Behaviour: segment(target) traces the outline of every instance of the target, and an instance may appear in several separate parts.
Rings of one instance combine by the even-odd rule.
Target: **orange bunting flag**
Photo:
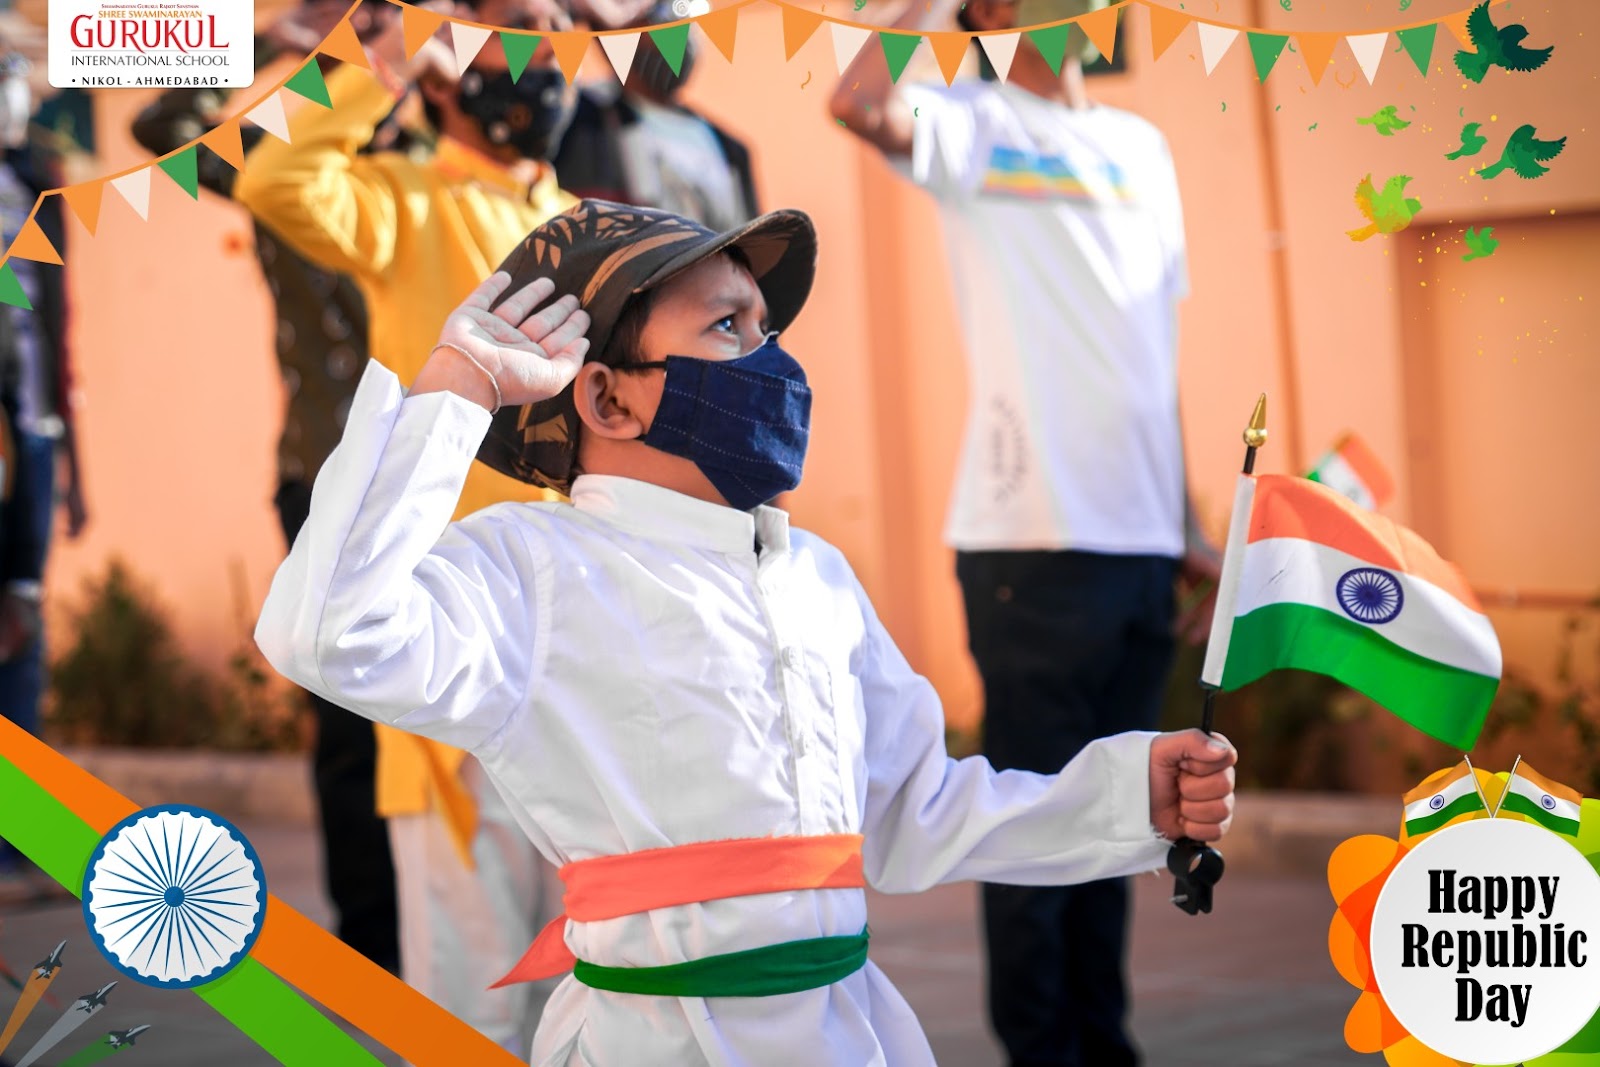
[[[33,261],[62,266],[63,261],[58,253],[38,226],[36,221],[31,216],[20,231],[10,247],[8,255]]]
[[[965,33],[953,32],[931,33],[926,35],[947,85],[951,85],[966,55],[971,37]]]
[[[1182,12],[1157,4],[1146,6],[1150,16],[1152,56],[1158,60],[1189,24],[1191,18]]]
[[[697,19],[696,23],[705,35],[729,63],[733,61],[737,21],[740,8],[733,7],[712,12]]]
[[[1458,40],[1462,48],[1469,52],[1476,52],[1476,48],[1472,41],[1468,27],[1468,22],[1471,12],[1466,10],[1442,17],[1440,21],[1451,30]]]
[[[823,16],[819,13],[784,4],[782,11],[782,24],[785,47],[785,58],[789,61],[815,32],[823,20]]]
[[[442,13],[426,10],[407,3],[401,5],[405,52],[407,58],[411,58],[438,29],[446,19]]]
[[[1339,38],[1337,34],[1324,32],[1303,32],[1296,35],[1303,58],[1314,84],[1320,84],[1321,77],[1331,61],[1332,54]]]
[[[1113,59],[1119,11],[1119,7],[1106,7],[1079,18],[1076,23],[1108,63]]]
[[[61,191],[61,194],[73,212],[91,235],[96,232],[104,187],[102,182],[91,182],[72,186]]]
[[[549,34],[547,38],[553,49],[562,72],[569,84],[575,80],[589,47],[590,35],[577,32],[561,32]]]
[[[347,19],[340,22],[322,43],[319,48],[320,52],[340,61],[365,69],[370,69],[370,63],[353,26]]]
[[[239,121],[235,118],[222,123],[201,137],[198,141],[236,169],[242,169],[244,162],[244,152]]]

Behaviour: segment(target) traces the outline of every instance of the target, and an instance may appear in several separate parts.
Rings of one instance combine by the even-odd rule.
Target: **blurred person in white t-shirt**
[[[1058,75],[1024,33],[1004,84],[980,53],[984,77],[952,85],[893,83],[878,49],[862,49],[832,95],[831,114],[935,198],[940,209],[970,371],[970,410],[945,537],[956,550],[972,652],[985,684],[984,752],[996,767],[1051,772],[1097,737],[1155,727],[1178,635],[1198,644],[1206,636],[1221,558],[1193,521],[1186,484],[1177,384],[1177,304],[1188,292],[1182,213],[1174,167],[1163,135],[1142,117],[1089,100],[1081,64],[1095,55],[1070,47]],[[1127,884],[1121,879],[1068,887],[983,886],[991,1021],[1014,1067],[1127,1067],[1141,1061],[1126,1028]],[[920,32],[942,29],[1001,30],[1061,21],[1106,5],[1104,0],[915,0],[892,28]],[[1183,585],[1195,591],[1181,619],[1174,604]]]

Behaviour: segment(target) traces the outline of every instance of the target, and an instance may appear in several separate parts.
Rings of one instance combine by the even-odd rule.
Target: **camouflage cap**
[[[720,251],[736,247],[745,255],[768,308],[770,330],[781,331],[793,321],[807,300],[814,278],[817,249],[815,230],[806,213],[779,209],[722,234],[672,212],[586,199],[535,228],[497,269],[513,277],[506,296],[541,276],[554,280],[557,294],[575,294],[590,317],[588,360],[602,354],[628,301]],[[568,493],[576,465],[579,424],[571,385],[555,398],[499,411],[476,457],[501,474]]]

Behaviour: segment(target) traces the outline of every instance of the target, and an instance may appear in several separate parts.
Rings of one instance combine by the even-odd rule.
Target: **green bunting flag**
[[[653,41],[675,76],[679,75],[686,48],[690,26],[688,22],[648,32]]]
[[[897,82],[922,39],[920,35],[881,31],[878,35],[887,61],[892,82]]]
[[[1070,35],[1071,23],[1064,23],[1056,26],[1049,26],[1029,31],[1028,35],[1042,56],[1050,66],[1056,76],[1060,75],[1066,46]]]
[[[177,154],[159,161],[157,165],[193,199],[198,199],[197,153],[195,145],[191,145]]]
[[[1420,73],[1426,78],[1437,29],[1437,23],[1429,24],[1396,31],[1396,35],[1416,65]]]
[[[31,311],[33,307],[28,300],[11,264],[7,261],[0,268],[0,301],[8,305]]]
[[[332,109],[332,102],[316,57],[313,56],[292,76],[285,83],[285,87],[305,98],[328,108]]]
[[[1258,76],[1258,82],[1265,82],[1288,41],[1287,35],[1259,33],[1251,31],[1247,33],[1248,42]]]
[[[516,83],[542,40],[540,36],[505,31],[501,31],[500,36],[503,50],[507,59],[509,72]]]

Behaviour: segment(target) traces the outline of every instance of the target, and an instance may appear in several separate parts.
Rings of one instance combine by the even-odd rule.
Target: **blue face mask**
[[[811,395],[801,364],[778,346],[773,333],[759,349],[727,362],[672,355],[662,361],[624,365],[627,370],[665,368],[663,395],[651,427],[639,440],[655,449],[691,460],[733,508],[748,511],[799,485],[808,442]]]

